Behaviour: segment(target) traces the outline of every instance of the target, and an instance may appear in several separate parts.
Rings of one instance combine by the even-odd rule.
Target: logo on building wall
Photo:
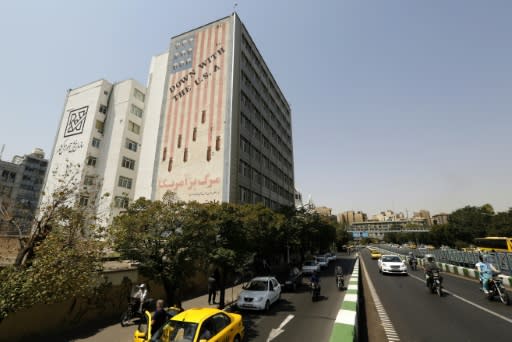
[[[73,110],[69,112],[68,117],[67,123],[64,134],[64,137],[67,137],[83,133],[83,130],[85,126],[85,122],[88,109],[88,106]]]

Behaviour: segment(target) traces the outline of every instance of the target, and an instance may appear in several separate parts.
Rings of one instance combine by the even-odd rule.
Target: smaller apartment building
[[[67,168],[72,165],[80,184],[76,199],[81,205],[89,208],[107,223],[128,205],[129,201],[133,199],[139,158],[141,137],[144,126],[144,109],[146,88],[136,81],[128,80],[113,84],[105,80],[100,80],[69,91],[67,96],[50,163],[50,171],[45,183],[45,193],[50,194],[58,185],[58,181],[63,178]]]

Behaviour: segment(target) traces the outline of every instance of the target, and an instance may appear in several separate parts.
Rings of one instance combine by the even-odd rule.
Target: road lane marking
[[[497,313],[493,311],[471,301],[454,293],[454,292],[450,291],[443,287],[444,292],[445,292],[458,299],[479,309],[497,317],[510,323],[512,323],[512,319],[508,318]],[[409,274],[409,276],[423,283],[424,279],[418,277],[413,275]]]
[[[270,342],[271,341],[283,332],[284,332],[284,326],[291,321],[294,317],[295,316],[290,314],[283,320],[277,329],[271,329],[271,331],[266,341],[266,342]]]
[[[362,269],[364,276],[367,280],[369,289],[375,305],[376,310],[379,316],[380,320],[388,341],[400,341],[397,333],[386,311],[379,298],[367,271],[366,266],[361,258]]]

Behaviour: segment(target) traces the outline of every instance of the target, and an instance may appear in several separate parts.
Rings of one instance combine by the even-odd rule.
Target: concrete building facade
[[[22,156],[17,156],[13,157],[12,162],[0,161],[0,204],[1,208],[13,216],[23,229],[22,234],[28,234],[31,226],[31,222],[36,213],[46,172],[48,165],[48,160],[46,160],[43,150],[36,148],[32,153]],[[0,235],[18,235],[18,231],[13,225],[0,219]]]
[[[134,195],[160,200],[167,191],[174,192],[179,200],[204,202],[211,201],[242,203],[262,203],[271,208],[294,205],[294,188],[293,155],[290,107],[245,27],[235,13],[232,15],[171,38],[169,51],[153,58],[150,69],[147,106],[148,126],[142,138],[142,162],[139,167],[139,182]]]
[[[449,214],[444,213],[440,213],[440,214],[433,215],[431,220],[433,225],[437,225],[448,224],[448,220]]]
[[[88,207],[107,223],[122,210],[127,207],[129,201],[133,199],[137,176],[141,138],[144,127],[145,117],[144,113],[146,88],[134,80],[128,80],[113,84],[105,80],[100,80],[68,91],[60,124],[56,137],[48,174],[45,184],[45,196],[43,200],[48,200],[52,193],[59,185],[59,180],[65,179],[70,165],[75,179],[79,184],[78,194],[74,200],[84,207]],[[108,197],[102,196],[108,193]]]
[[[338,222],[342,224],[345,224],[350,225],[355,222],[363,222],[367,221],[367,214],[361,211],[346,211],[339,214],[338,215]]]

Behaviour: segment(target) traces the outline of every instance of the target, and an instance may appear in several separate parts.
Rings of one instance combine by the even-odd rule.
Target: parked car
[[[294,291],[302,285],[303,274],[301,270],[297,267],[293,267],[288,273],[283,276],[281,284],[282,284],[282,289],[285,290],[289,290]]]
[[[326,268],[328,265],[328,261],[326,257],[322,256],[319,256],[315,257],[315,260],[320,267],[321,268]]]
[[[320,271],[320,267],[316,261],[314,260],[308,260],[310,261],[305,261],[302,267],[302,273],[305,274],[311,274],[314,272],[318,272]]]
[[[384,273],[382,274],[391,273],[403,274],[407,275],[407,267],[405,263],[399,256],[395,255],[382,255],[380,259],[378,260],[378,264],[379,272]]]
[[[328,260],[329,262],[334,261],[337,259],[336,253],[329,252],[331,253],[326,253],[325,256]]]
[[[145,313],[146,317],[135,332],[133,342],[150,342],[155,333],[160,335],[158,341],[168,342],[177,341],[182,341],[197,342],[206,340],[217,341],[231,341],[240,342],[243,340],[245,331],[241,315],[220,310],[213,308],[193,308],[177,314],[168,321],[156,332],[151,331],[152,317],[151,313],[147,311]]]
[[[279,283],[275,277],[257,277],[252,279],[249,283],[244,286],[237,300],[237,305],[240,309],[261,310],[268,311],[271,305],[280,299],[282,289]]]

